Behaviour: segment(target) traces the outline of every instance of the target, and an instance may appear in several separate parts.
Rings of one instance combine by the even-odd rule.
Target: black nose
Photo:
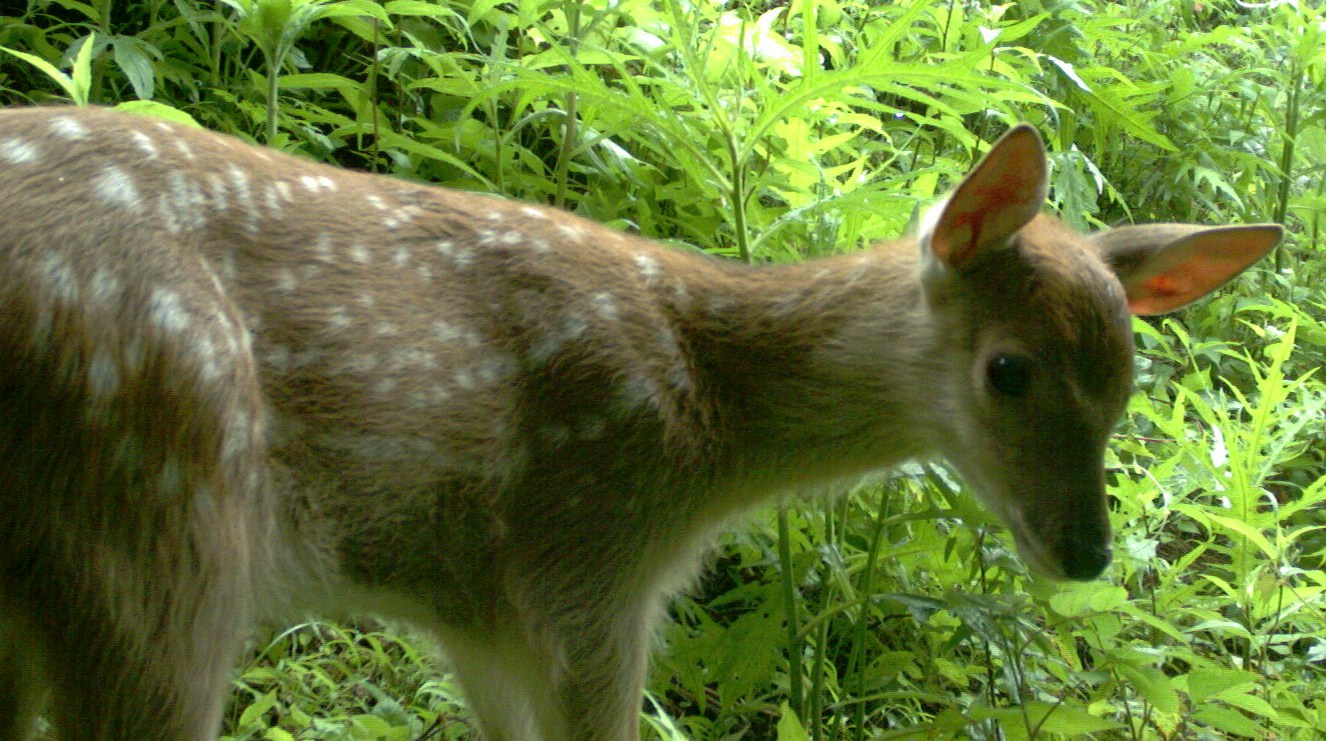
[[[1112,556],[1112,549],[1108,542],[1075,547],[1065,553],[1061,564],[1064,570],[1064,576],[1069,579],[1079,581],[1087,581],[1095,579],[1101,574],[1110,563]]]

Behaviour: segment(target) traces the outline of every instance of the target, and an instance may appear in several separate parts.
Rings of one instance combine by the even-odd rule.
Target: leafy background
[[[163,114],[186,113],[206,127],[348,167],[554,204],[613,226],[749,262],[791,261],[852,249],[901,233],[923,203],[956,181],[987,143],[1017,119],[1036,123],[1052,151],[1053,207],[1080,230],[1134,221],[1286,222],[1292,235],[1272,258],[1214,298],[1171,318],[1138,323],[1138,389],[1108,457],[1118,560],[1105,581],[1064,587],[1031,580],[1003,537],[942,468],[918,465],[834,499],[793,500],[725,540],[706,579],[676,605],[653,670],[642,726],[647,739],[1308,739],[1326,736],[1326,570],[1323,352],[1326,346],[1322,219],[1326,201],[1326,14],[1304,2],[1034,0],[1025,3],[687,0],[220,0],[34,0],[0,19],[0,103],[125,102]],[[456,686],[405,627],[308,623],[264,636],[237,677],[225,739],[473,739]]]

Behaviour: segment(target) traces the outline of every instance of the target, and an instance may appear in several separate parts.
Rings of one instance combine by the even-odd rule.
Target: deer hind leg
[[[0,620],[28,641],[28,651],[2,657],[28,670],[20,694],[32,698],[42,684],[52,690],[51,719],[61,741],[208,741],[215,738],[236,654],[251,620],[255,575],[269,571],[263,548],[274,539],[271,496],[266,489],[262,399],[243,325],[204,264],[165,244],[144,246],[138,260],[90,266],[79,263],[113,253],[118,245],[109,241],[84,251],[53,245],[27,254],[0,243],[0,442]],[[88,302],[87,274],[105,272],[101,285],[121,289],[112,301]],[[27,723],[31,703],[8,702],[3,720],[15,726]]]
[[[247,528],[242,520],[221,518],[209,524],[217,535],[197,534],[186,520],[181,531],[171,527],[167,512],[144,512],[137,538],[126,540],[114,525],[75,524],[69,520],[26,541],[11,538],[0,549],[0,587],[4,593],[4,678],[0,683],[0,738],[26,738],[43,695],[50,691],[49,719],[63,741],[208,741],[215,738],[237,653],[250,620],[248,566],[244,553],[226,542]],[[0,467],[18,475],[17,482],[30,498],[53,507],[127,492],[112,485],[74,497],[34,481],[31,470],[0,456]],[[150,500],[162,493],[148,488],[135,492]]]
[[[188,628],[195,633],[137,625],[127,626],[111,600],[59,604],[58,600],[44,600],[52,615],[32,638],[44,649],[46,671],[42,685],[53,688],[48,718],[62,741],[210,741],[216,737],[237,650],[242,645],[230,616],[199,616]],[[150,595],[138,595],[146,606],[154,600]],[[148,608],[157,613],[158,604]]]
[[[49,693],[48,686],[41,668],[43,659],[36,647],[35,639],[23,620],[14,611],[0,608],[0,696],[0,739],[16,739],[20,741],[34,737],[36,729],[36,718],[45,705]]]

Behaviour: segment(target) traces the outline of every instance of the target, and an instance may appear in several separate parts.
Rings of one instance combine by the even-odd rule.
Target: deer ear
[[[968,174],[946,200],[928,212],[919,235],[920,245],[946,266],[960,271],[984,250],[1006,248],[1014,234],[1038,214],[1047,196],[1047,174],[1045,149],[1036,130],[1028,124],[1018,124],[999,139],[972,172]]]
[[[1260,259],[1279,243],[1283,235],[1283,228],[1275,224],[1215,227],[1205,227],[1182,224],[1157,224],[1153,225],[1123,227],[1096,235],[1092,239],[1106,263],[1113,269],[1124,287],[1129,308],[1136,315],[1154,315],[1175,310],[1214,290]]]

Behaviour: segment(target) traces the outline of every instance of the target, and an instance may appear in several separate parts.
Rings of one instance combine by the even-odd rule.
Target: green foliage
[[[1117,564],[1106,582],[1060,587],[1029,578],[998,532],[942,469],[919,467],[826,504],[795,502],[729,539],[704,583],[676,605],[642,722],[647,739],[1119,739],[1316,738],[1326,734],[1326,538],[1320,517],[1326,493],[1325,297],[1320,293],[1326,182],[1326,15],[1311,3],[1036,1],[991,6],[972,2],[576,0],[182,0],[127,3],[33,0],[22,14],[0,15],[0,95],[5,103],[143,101],[206,126],[350,167],[554,204],[614,226],[750,262],[786,261],[852,249],[901,232],[918,208],[968,167],[980,146],[1019,118],[1036,122],[1051,146],[1054,205],[1077,228],[1128,221],[1287,221],[1293,235],[1273,263],[1177,318],[1138,323],[1138,390],[1110,453]],[[227,720],[227,739],[471,738],[454,686],[394,634],[315,623],[277,636],[243,669]]]

